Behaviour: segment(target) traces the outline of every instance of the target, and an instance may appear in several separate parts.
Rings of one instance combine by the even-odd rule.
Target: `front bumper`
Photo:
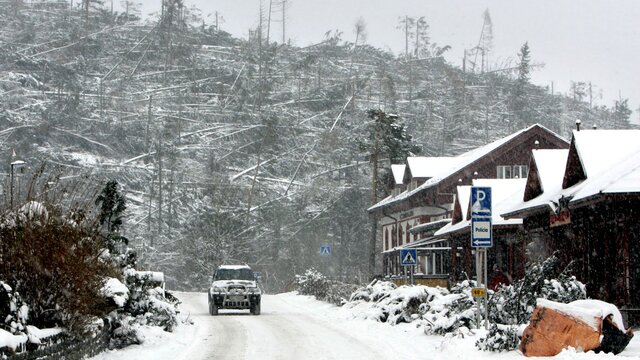
[[[215,293],[209,295],[209,301],[214,303],[219,309],[250,309],[256,305],[260,304],[261,296],[260,294],[233,294]]]

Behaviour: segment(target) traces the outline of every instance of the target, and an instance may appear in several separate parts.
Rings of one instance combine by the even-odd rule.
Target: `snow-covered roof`
[[[549,206],[550,210],[555,210],[558,200],[563,197],[571,198],[570,205],[600,194],[631,193],[640,193],[640,146],[640,130],[583,130],[573,132],[572,147],[569,152],[573,150],[579,159],[579,163],[587,178],[562,190],[563,177],[567,177],[568,164],[562,167],[560,157],[554,157],[553,153],[543,153],[534,158],[543,184],[543,193],[528,201],[521,201],[503,215],[510,217],[520,215],[523,211],[545,206]],[[563,156],[565,165],[570,155]]]
[[[588,178],[598,175],[610,169],[612,164],[617,164],[631,156],[638,154],[640,151],[640,130],[584,130],[580,131],[573,131],[573,137],[576,149],[584,169]]]
[[[435,171],[431,172],[431,177],[426,181],[415,189],[404,192],[396,196],[390,196],[382,200],[368,209],[369,212],[404,200],[424,190],[435,186],[445,179],[451,176],[460,170],[468,166],[517,137],[537,127],[541,128],[554,135],[564,142],[565,140],[539,124],[535,124],[508,136],[500,139],[488,144],[469,151],[453,158],[449,161],[439,160],[433,163],[440,161],[443,167]]]
[[[515,225],[523,224],[521,219],[504,219],[501,215],[504,210],[512,208],[514,204],[522,198],[527,179],[477,179],[472,181],[474,187],[491,187],[492,217],[492,223],[494,226]],[[455,224],[450,224],[446,225],[436,232],[434,236],[442,236],[469,228],[471,219],[467,219],[467,210],[469,206],[471,186],[458,186],[457,190],[463,217],[463,220]]]
[[[576,190],[573,194],[573,202],[601,193],[619,193],[640,192],[640,130],[587,130],[583,131],[574,131],[575,148],[579,156],[587,177],[582,183],[575,186]]]
[[[403,183],[403,179],[406,166],[405,164],[392,164],[391,167],[392,173],[394,180],[395,185],[402,185]]]
[[[249,269],[251,268],[247,265],[221,265],[217,268],[220,269],[236,270],[241,269]]]
[[[539,182],[542,190],[542,194],[528,201],[524,201],[522,196],[518,199],[521,201],[513,203],[513,209],[504,209],[510,213],[518,212],[523,209],[545,206],[549,206],[551,208],[555,208],[553,201],[557,200],[556,195],[561,190],[564,173],[566,166],[569,149],[545,149],[543,150],[533,150],[532,168],[537,169]],[[534,178],[529,177],[529,182]]]
[[[420,233],[426,231],[431,231],[436,230],[442,227],[451,222],[451,219],[439,219],[441,220],[437,220],[430,222],[418,225],[415,226],[410,229],[410,232],[415,234]]]
[[[456,157],[407,157],[407,166],[413,178],[431,178],[439,174],[445,169],[453,168],[458,160]]]

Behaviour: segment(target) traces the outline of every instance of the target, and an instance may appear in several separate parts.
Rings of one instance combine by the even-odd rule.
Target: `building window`
[[[393,226],[392,227],[392,232],[391,236],[392,240],[392,247],[394,248],[398,246],[397,240],[397,230],[395,225]]]
[[[390,249],[389,238],[389,231],[388,226],[385,230],[385,250],[389,250]]]
[[[497,178],[500,179],[523,178],[526,178],[528,173],[528,165],[512,165],[514,166],[506,165],[498,165],[497,168]]]
[[[497,166],[497,178],[500,179],[508,179],[512,178],[511,167],[510,165],[501,165]]]
[[[528,166],[526,165],[514,165],[513,168],[513,177],[516,178],[526,178],[528,174]]]

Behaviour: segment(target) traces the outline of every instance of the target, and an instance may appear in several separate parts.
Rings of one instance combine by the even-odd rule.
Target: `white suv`
[[[210,315],[217,315],[219,309],[249,309],[251,314],[258,315],[260,314],[261,291],[258,287],[254,273],[248,265],[222,265],[215,271],[209,291],[208,295],[209,311]]]

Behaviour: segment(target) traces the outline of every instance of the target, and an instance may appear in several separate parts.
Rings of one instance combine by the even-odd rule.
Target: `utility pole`
[[[287,0],[282,0],[282,44],[284,45],[286,42],[285,34],[286,22],[286,10]]]
[[[269,6],[268,15],[267,32],[266,41],[266,45],[268,45],[270,40],[270,30],[271,20],[272,8],[272,4],[273,0],[269,0]]]

